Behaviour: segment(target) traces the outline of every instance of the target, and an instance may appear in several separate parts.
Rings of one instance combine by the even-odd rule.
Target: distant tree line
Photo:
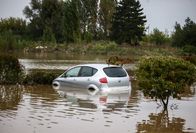
[[[194,22],[188,17],[185,21],[185,25],[183,26],[182,26],[178,23],[176,22],[175,26],[175,30],[172,36],[172,44],[177,47],[183,48],[183,50],[185,53],[189,53],[190,55],[192,54],[196,54],[196,23]]]
[[[10,50],[14,50],[23,46],[17,46],[19,45],[23,45],[24,40],[26,40],[28,35],[27,34],[27,24],[25,20],[18,18],[13,18],[12,17],[5,19],[1,19],[0,22],[0,50],[8,51]]]
[[[98,0],[88,1],[90,0],[68,0],[64,1],[54,0],[31,0],[30,6],[26,6],[23,12],[30,21],[29,26],[28,24],[29,33],[32,39],[36,39],[45,41],[61,43],[66,41],[67,43],[72,42],[88,41],[100,39],[107,39],[106,32],[109,31],[111,18],[117,4],[115,0],[101,0],[99,8],[98,7]]]
[[[185,52],[189,53],[196,54],[196,23],[192,21],[188,16],[185,20],[185,24],[183,26],[176,22],[176,23],[174,27],[174,31],[171,35],[167,35],[169,34],[163,32],[156,28],[149,34],[144,36],[143,39],[143,41],[153,44],[158,45],[163,45],[168,43],[171,44],[176,47],[182,48]]]
[[[76,43],[96,41],[101,40],[114,41],[119,44],[127,44],[138,45],[140,41],[148,42],[152,44],[158,45],[162,45],[166,43],[172,43],[173,46],[186,48],[186,52],[192,50],[193,54],[196,48],[196,24],[189,17],[185,21],[185,25],[181,26],[180,24],[176,23],[174,31],[171,36],[155,28],[151,34],[145,35],[145,29],[146,17],[143,12],[143,8],[138,0],[120,0],[122,1],[114,0],[63,0],[31,0],[30,5],[26,6],[23,11],[24,14],[28,21],[18,18],[9,18],[0,20],[0,49],[14,49],[17,47],[25,47],[24,41],[37,41],[55,43]],[[18,46],[13,45],[17,44]]]
[[[66,42],[75,42],[97,40],[106,40],[110,39],[114,40],[119,43],[132,43],[132,40],[141,40],[141,38],[144,34],[144,24],[146,21],[142,11],[143,9],[138,1],[134,0],[123,0],[119,2],[116,0],[95,0],[91,1],[89,0],[68,0],[64,1],[54,0],[31,0],[30,6],[26,6],[24,10],[24,14],[30,21],[28,28],[32,38],[35,39],[42,39],[43,41]]]
[[[93,40],[110,40],[115,41],[120,44],[123,43],[134,43],[140,41],[145,31],[145,15],[143,15],[143,9],[140,4],[138,0],[123,0],[121,1],[113,0],[66,0],[31,0],[30,5],[25,7],[23,12],[28,21],[26,23],[24,20],[16,18],[11,18],[0,21],[1,28],[0,30],[7,31],[11,31],[11,34],[23,36],[27,39],[35,41],[53,42],[60,43],[76,43],[84,41],[89,42]],[[12,24],[8,23],[12,21]]]

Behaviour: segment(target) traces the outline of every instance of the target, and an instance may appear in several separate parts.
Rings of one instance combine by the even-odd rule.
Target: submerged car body
[[[102,64],[82,64],[84,65],[79,65],[72,67],[66,71],[54,80],[52,84],[54,89],[55,87],[57,90],[59,86],[62,86],[74,88],[85,88],[89,90],[89,92],[94,93],[99,92],[97,91],[106,92],[113,92],[121,90],[121,91],[125,90],[125,91],[129,90],[130,92],[131,88],[131,84],[129,78],[129,76],[125,69],[122,67],[114,65]]]

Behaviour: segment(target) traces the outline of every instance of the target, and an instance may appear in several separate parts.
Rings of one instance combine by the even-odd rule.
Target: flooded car
[[[131,87],[130,78],[127,72],[123,67],[114,65],[102,64],[85,64],[81,65],[73,66],[62,74],[54,80],[52,84],[54,89],[55,88],[57,89],[61,86],[69,87],[74,88],[86,88],[91,94],[95,94],[100,91],[105,93],[106,92],[110,92],[121,91],[125,90],[126,92],[127,90],[131,91]]]

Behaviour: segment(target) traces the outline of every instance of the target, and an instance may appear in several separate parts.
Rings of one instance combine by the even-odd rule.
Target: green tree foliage
[[[170,39],[169,35],[168,35],[165,33],[161,31],[158,30],[160,29],[155,28],[151,34],[147,35],[143,38],[143,41],[145,41],[153,44],[160,45],[164,44],[170,41]]]
[[[78,1],[78,11],[80,22],[80,27],[82,35],[82,39],[84,40],[89,38],[89,36],[92,36],[92,38],[96,38],[97,30],[97,18],[98,4],[98,0],[75,0]]]
[[[50,85],[52,82],[60,73],[56,73],[46,72],[39,71],[35,72],[32,72],[27,75],[26,76],[24,80],[24,84],[46,84]]]
[[[65,2],[64,7],[64,20],[65,18],[64,22],[64,26],[65,30],[64,31],[65,41],[68,42],[80,42],[81,39],[80,24],[79,12],[78,5],[78,0],[73,1],[69,1],[69,0]]]
[[[101,35],[101,38],[106,39],[108,39],[109,38],[110,32],[112,25],[111,21],[112,19],[113,14],[115,11],[115,7],[116,9],[117,4],[116,0],[100,0],[99,18],[99,31]]]
[[[39,0],[31,0],[30,6],[26,6],[23,11],[23,13],[30,22],[28,25],[28,33],[34,41],[35,40],[39,38],[41,38],[41,37],[43,33],[43,25],[42,20],[40,16],[40,15],[42,8],[41,1]]]
[[[10,51],[16,49],[17,48],[16,44],[17,46],[17,39],[15,35],[13,35],[12,31],[7,31],[5,32],[0,34],[0,50],[5,51]]]
[[[52,30],[50,27],[46,27],[43,32],[43,37],[42,37],[44,42],[50,42],[55,43],[56,41],[54,34],[52,31]]]
[[[11,84],[20,83],[22,81],[23,75],[23,71],[22,67],[19,62],[17,58],[7,55],[0,55],[0,84]]]
[[[18,18],[14,18],[10,17],[11,18],[1,19],[0,22],[0,50],[3,50],[8,51],[17,49],[21,48],[23,44],[22,43],[24,39],[25,41],[27,36],[26,33],[26,27],[27,29],[26,21],[22,19]]]
[[[141,40],[144,33],[145,28],[144,25],[146,21],[145,19],[146,17],[143,13],[143,8],[141,8],[141,5],[139,1],[135,0],[123,0],[119,2],[113,17],[112,26],[111,38],[117,42],[118,43],[126,43],[133,44],[133,43],[137,44],[139,40]]]
[[[123,0],[118,3],[117,0],[92,0],[94,1],[86,0],[68,0],[64,1],[58,0],[31,0],[30,5],[25,7],[23,11],[26,17],[30,22],[27,29],[29,35],[32,40],[52,41],[56,40],[57,43],[66,42],[78,42],[85,41],[89,42],[93,40],[106,40],[110,35],[112,29],[113,39],[121,43],[137,43],[141,38],[143,34],[144,30],[145,16],[143,15],[141,6],[139,1],[133,0]],[[112,22],[113,15],[117,8],[118,10],[115,15],[112,28]],[[117,40],[116,38],[121,38]],[[52,39],[48,38],[52,37]]]
[[[143,57],[139,62],[139,66],[137,72],[137,77],[139,82],[139,86],[142,91],[143,91],[145,96],[148,96],[152,98],[159,99],[160,99],[164,106],[164,109],[167,109],[169,98],[170,96],[174,98],[180,98],[180,94],[196,80],[196,69],[194,65],[189,62],[185,61],[184,60],[168,56],[165,57],[161,56],[154,56],[150,57]]]
[[[63,29],[64,21],[64,12],[63,7],[64,9],[63,2],[64,1],[54,0],[42,0],[44,1],[36,0],[31,0],[30,7],[28,6],[26,6],[23,12],[28,19],[30,20],[30,24],[28,26],[29,31],[32,36],[33,39],[39,39],[43,37],[44,31],[47,31],[49,27],[49,29],[51,29],[54,34],[55,38],[58,42],[62,42],[64,39],[64,27]]]
[[[49,28],[54,35],[54,36],[57,42],[77,42],[81,40],[81,39],[85,40],[90,38],[94,39],[97,38],[97,20],[98,12],[97,14],[98,8],[98,0],[91,1],[87,0],[68,0],[64,1],[56,0],[31,0],[30,6],[26,6],[23,12],[28,19],[30,20],[30,24],[28,26],[29,33],[32,35],[32,39],[41,39],[44,34],[45,37],[45,35],[49,30],[48,31]]]
[[[186,45],[191,45],[195,47],[196,47],[196,23],[194,22],[189,18],[188,17],[185,21],[185,25],[183,26],[179,25],[181,24],[176,23],[175,28],[175,30],[172,36],[172,44],[175,46],[180,47],[184,47]]]
[[[23,19],[10,17],[10,18],[5,19],[1,19],[0,22],[0,32],[1,34],[5,32],[11,32],[15,35],[21,35],[21,36],[25,34],[26,30],[26,21],[24,20]]]
[[[196,55],[196,46],[190,45],[186,45],[183,47],[183,51],[186,55],[187,52],[190,56],[191,54],[194,55],[192,54]]]
[[[64,23],[64,12],[63,7],[64,9],[63,1],[55,0],[43,0],[42,3],[42,9],[40,13],[40,16],[44,27],[42,28],[45,30],[51,29],[51,31],[54,35],[55,39],[59,42],[63,42],[64,38],[64,27],[63,29]]]

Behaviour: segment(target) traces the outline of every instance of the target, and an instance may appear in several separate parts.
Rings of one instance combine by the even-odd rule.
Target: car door
[[[80,88],[87,88],[89,85],[94,83],[94,81],[92,77],[98,70],[94,68],[87,66],[83,66],[80,71],[79,75],[77,79],[77,83]]]
[[[66,87],[78,87],[77,79],[81,68],[80,66],[76,67],[70,69],[64,73],[63,73],[59,79],[62,85]]]

